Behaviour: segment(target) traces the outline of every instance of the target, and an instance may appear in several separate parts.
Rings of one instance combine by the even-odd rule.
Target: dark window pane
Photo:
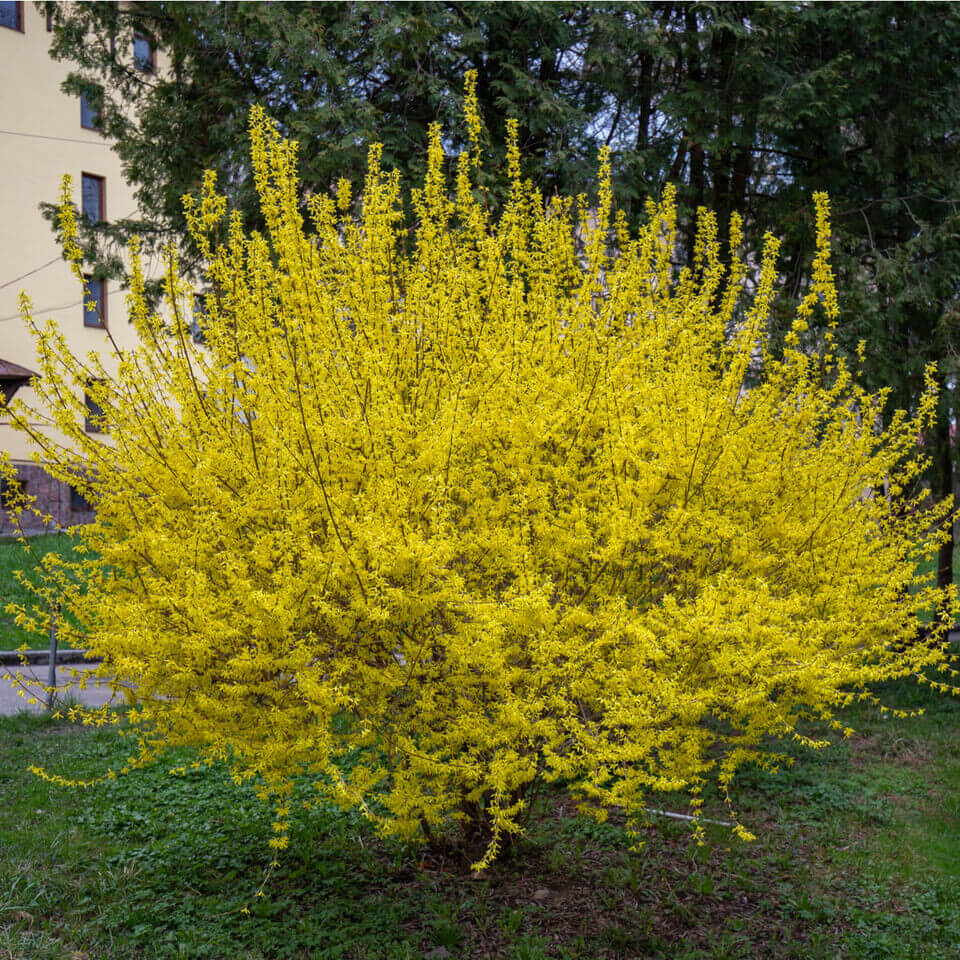
[[[88,291],[84,299],[84,325],[88,327],[103,327],[105,323],[105,281],[101,279],[95,279],[88,277],[87,282]]]
[[[93,129],[97,128],[99,116],[96,107],[92,105],[86,94],[81,94],[80,102],[81,106],[81,124],[83,128]]]
[[[70,488],[70,507],[72,512],[88,512],[92,509],[89,503],[79,489],[71,485]]]
[[[11,29],[18,30],[22,29],[21,14],[22,4],[18,2],[0,2],[0,25]]]
[[[86,409],[85,428],[88,432],[103,432],[103,411],[101,407],[88,392],[85,392],[84,399]]]
[[[144,37],[139,35],[135,35],[134,40],[134,64],[136,68],[144,72],[152,73],[154,68],[153,63],[153,52],[150,42]]]
[[[22,480],[18,479],[10,479],[4,478],[0,480],[0,507],[7,509],[11,509],[17,503],[19,494],[26,495],[26,487]]]
[[[192,322],[192,335],[194,342],[202,344],[206,342],[205,333],[204,334],[207,312],[207,294],[196,294],[194,300]]]
[[[103,178],[87,174],[82,174],[82,214],[95,224],[103,221]]]
[[[53,14],[48,12],[46,15],[46,32],[52,32],[53,26]]]

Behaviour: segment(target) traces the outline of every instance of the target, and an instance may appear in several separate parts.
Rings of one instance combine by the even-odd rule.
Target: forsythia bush
[[[724,262],[713,215],[701,210],[694,261],[677,270],[674,195],[668,190],[635,236],[614,212],[607,157],[601,155],[598,199],[543,198],[520,174],[516,126],[510,127],[509,200],[499,218],[490,215],[478,183],[480,119],[468,90],[469,149],[458,156],[449,190],[440,129],[431,130],[426,183],[411,195],[416,229],[404,230],[398,176],[384,172],[374,145],[362,198],[299,196],[295,144],[283,140],[260,109],[251,115],[252,166],[268,231],[247,236],[208,176],[201,196],[184,202],[206,262],[205,346],[190,339],[193,292],[170,253],[164,308],[150,312],[135,248],[129,305],[143,348],[120,357],[117,375],[69,353],[54,324],[38,329],[41,409],[17,414],[57,476],[80,484],[97,507],[97,521],[79,532],[88,553],[63,586],[85,643],[133,701],[142,763],[170,744],[195,744],[204,759],[223,759],[277,804],[274,847],[286,846],[292,779],[311,773],[320,797],[360,808],[388,835],[430,837],[458,823],[483,843],[482,867],[523,821],[535,785],[558,781],[590,811],[619,808],[638,823],[650,791],[683,790],[693,801],[711,778],[724,789],[742,763],[775,763],[760,742],[769,735],[799,738],[802,717],[826,719],[886,678],[950,673],[941,630],[916,643],[918,611],[950,602],[916,575],[917,561],[936,549],[947,508],[920,506],[917,436],[934,414],[932,387],[914,418],[899,412],[883,431],[876,427],[885,396],[862,391],[828,339],[814,356],[799,346],[814,310],[838,314],[830,267],[827,199],[816,196],[818,238],[813,280],[780,358],[767,351],[765,326],[775,292],[777,241],[769,236],[748,298],[738,218]],[[102,409],[105,435],[85,431],[84,387]],[[71,206],[60,214],[68,252],[79,270]]]

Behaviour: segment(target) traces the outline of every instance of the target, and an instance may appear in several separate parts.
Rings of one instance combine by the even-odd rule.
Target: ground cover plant
[[[33,763],[53,765],[73,778],[91,778],[107,763],[120,763],[130,748],[114,728],[85,728],[28,715],[0,719],[0,954],[22,960],[171,960],[178,957],[255,960],[421,960],[432,955],[469,960],[589,960],[774,958],[868,960],[946,960],[955,957],[960,934],[960,704],[904,683],[883,695],[901,709],[927,708],[925,714],[894,724],[872,705],[845,711],[844,720],[859,730],[857,736],[811,756],[797,744],[785,748],[798,762],[776,775],[751,769],[733,785],[738,809],[761,828],[756,843],[741,842],[724,828],[705,825],[705,845],[697,846],[689,825],[657,819],[640,851],[628,853],[621,820],[600,824],[578,814],[558,790],[543,799],[543,815],[515,857],[500,858],[480,880],[459,862],[441,861],[421,848],[378,839],[362,816],[327,805],[307,810],[294,803],[291,846],[259,898],[273,811],[248,789],[236,791],[223,764],[171,776],[166,769],[196,756],[182,747],[143,774],[72,792],[36,779],[26,769]],[[715,792],[706,797],[706,815],[723,818],[725,806]],[[298,800],[310,797],[300,783]]]
[[[766,325],[775,294],[777,240],[768,236],[750,297],[739,219],[730,218],[730,248],[720,248],[716,218],[703,210],[691,261],[678,270],[675,196],[668,190],[635,235],[614,209],[607,153],[600,154],[596,200],[542,197],[520,174],[517,125],[509,125],[508,202],[495,217],[479,184],[481,123],[472,86],[465,111],[470,147],[455,158],[451,188],[440,127],[431,128],[425,183],[410,196],[418,227],[403,228],[399,177],[383,171],[374,146],[362,198],[343,181],[333,197],[298,195],[295,146],[259,110],[251,114],[251,163],[267,233],[245,235],[211,178],[184,207],[207,263],[202,348],[189,335],[194,296],[170,251],[165,312],[150,313],[134,247],[129,310],[144,346],[118,358],[116,371],[71,356],[54,324],[37,330],[42,409],[13,417],[39,444],[53,474],[78,486],[97,508],[97,521],[80,531],[84,553],[60,589],[78,623],[63,631],[103,658],[102,673],[134,696],[139,766],[171,746],[196,749],[196,763],[222,761],[275,805],[270,846],[282,851],[291,841],[291,794],[306,774],[316,797],[362,814],[385,836],[461,846],[468,862],[485,869],[534,822],[538,792],[553,784],[601,822],[614,810],[639,832],[648,794],[683,790],[695,814],[709,784],[724,796],[738,768],[780,764],[771,735],[817,746],[799,724],[811,715],[842,730],[838,712],[885,681],[912,676],[945,690],[951,674],[942,634],[956,601],[917,579],[917,563],[944,539],[946,509],[911,491],[923,468],[915,438],[929,427],[937,402],[932,379],[914,417],[898,412],[876,428],[886,395],[862,391],[828,335],[817,354],[800,346],[815,313],[836,319],[827,197],[816,195],[817,254],[782,355],[770,351]],[[66,253],[83,278],[68,182],[60,215]],[[935,603],[943,615],[923,642],[917,640],[917,614]]]

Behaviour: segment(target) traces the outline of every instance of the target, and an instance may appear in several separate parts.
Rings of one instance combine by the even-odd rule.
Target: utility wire
[[[79,306],[86,302],[85,298],[82,298],[74,302],[53,307],[32,310],[35,316],[57,312]],[[22,319],[20,312],[0,317],[0,322],[4,322],[12,320]],[[126,293],[126,290],[108,290],[106,295],[108,299],[119,293]]]
[[[104,140],[98,141],[47,135],[27,133],[0,129],[0,134],[28,138],[65,142],[77,143],[89,145],[100,145],[110,147],[113,145],[108,141]]]
[[[57,312],[77,306],[81,305],[85,300],[81,299],[73,303],[65,304],[60,306],[44,308],[43,310],[34,310],[35,315]],[[12,320],[22,319],[20,312],[3,317],[0,317],[0,322],[4,322]],[[108,297],[112,294],[108,291]]]
[[[3,289],[16,283],[21,280],[26,278],[61,260],[63,258],[58,255],[40,266],[0,285],[0,289]]]
[[[58,255],[45,263],[19,276],[0,284],[0,290],[4,289],[16,283],[21,280],[33,275],[55,263],[64,260],[62,256]],[[136,208],[122,219],[127,220],[137,212]],[[1,318],[5,320],[10,318]]]

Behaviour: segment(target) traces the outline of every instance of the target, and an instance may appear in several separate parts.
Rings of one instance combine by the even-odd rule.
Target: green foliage
[[[408,182],[420,182],[424,168],[420,149],[431,121],[457,131],[465,71],[478,70],[478,100],[488,128],[489,171],[505,163],[507,117],[518,118],[526,172],[547,192],[576,193],[593,181],[597,147],[610,145],[619,202],[634,214],[668,182],[681,184],[684,207],[710,206],[723,226],[733,211],[743,214],[754,243],[770,225],[785,227],[796,289],[800,287],[813,231],[808,215],[810,191],[823,188],[845,202],[845,231],[883,257],[909,236],[915,253],[947,252],[940,224],[955,213],[951,198],[960,73],[954,60],[960,17],[950,4],[880,5],[619,3],[555,4],[334,3],[249,5],[93,2],[67,7],[49,3],[55,24],[52,54],[76,67],[65,87],[98,101],[103,131],[115,140],[144,212],[143,230],[188,237],[179,198],[198,189],[204,169],[216,169],[251,226],[258,226],[255,196],[244,180],[244,123],[252,104],[265,105],[285,135],[304,143],[301,174],[309,191],[326,192],[344,175],[358,187],[363,177],[366,142],[383,140],[385,166],[399,168]],[[170,70],[150,77],[131,69],[129,53],[135,31],[153,39],[170,59]]]
[[[489,132],[485,145],[491,174],[505,163],[506,118],[519,117],[525,161],[549,191],[575,192],[594,176],[596,139],[584,133],[591,117],[603,108],[603,85],[582,74],[575,52],[594,29],[588,9],[574,4],[296,3],[247,4],[94,2],[72,5],[47,4],[55,24],[51,53],[76,67],[64,87],[68,92],[86,95],[99,106],[100,128],[115,141],[129,181],[135,185],[142,216],[99,228],[101,272],[118,275],[123,271],[114,243],[138,234],[149,253],[172,236],[189,241],[180,197],[197,192],[205,169],[216,170],[220,184],[231,184],[231,199],[249,228],[262,227],[256,195],[247,177],[246,120],[253,105],[265,106],[283,134],[302,143],[301,177],[309,193],[326,193],[344,176],[357,187],[364,181],[367,143],[382,141],[384,166],[401,170],[408,184],[420,182],[426,167],[422,149],[430,123],[440,121],[451,132],[453,150],[464,144],[461,95],[467,69],[477,70],[479,105]],[[133,34],[149,37],[169,60],[169,70],[147,76],[131,67]]]

